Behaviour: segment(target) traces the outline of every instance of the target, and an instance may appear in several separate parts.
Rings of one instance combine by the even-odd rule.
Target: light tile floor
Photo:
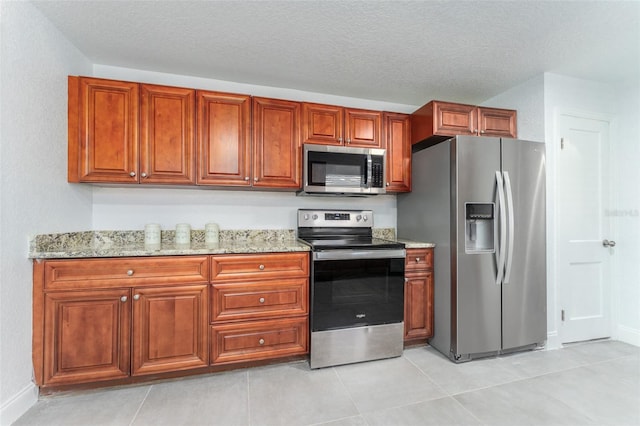
[[[559,350],[528,352],[458,364],[452,363],[432,348],[424,346],[405,349],[403,357],[310,371],[308,362],[297,362],[182,379],[152,384],[81,392],[43,398],[14,424],[22,425],[288,425],[381,426],[424,425],[640,425],[640,348],[615,341],[607,340],[569,345]]]

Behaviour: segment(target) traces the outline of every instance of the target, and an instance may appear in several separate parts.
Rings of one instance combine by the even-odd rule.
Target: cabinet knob
[[[129,276],[133,276],[134,274],[134,270],[131,269],[127,271],[127,275]]]
[[[142,172],[141,175],[142,178],[146,178],[148,176],[146,172]]]
[[[135,294],[133,297],[134,300],[139,300],[140,298],[140,294]]]
[[[418,257],[415,258],[416,263],[419,263],[420,262],[420,258]]]
[[[128,298],[126,297],[128,296],[121,296],[120,300],[122,301],[120,302],[126,302]]]
[[[338,140],[338,142],[342,143],[343,142],[343,138],[341,137],[340,137],[336,140]]]
[[[265,341],[263,338],[260,338],[258,342],[260,345],[264,345]]]
[[[260,270],[264,270],[265,268],[266,267],[262,264],[260,264],[259,267]]]
[[[132,177],[135,177],[136,176],[136,172],[134,171],[132,171],[128,174]]]
[[[473,132],[474,134],[478,134],[478,129],[474,129]]]
[[[388,182],[386,182],[386,186],[390,186],[390,183]]]
[[[485,130],[481,130],[480,133],[480,134],[484,134],[485,132]]]
[[[247,175],[244,179],[245,181],[249,181],[250,179],[249,175],[248,177]]]
[[[263,304],[265,302],[265,298],[264,297],[260,297],[259,299],[259,303]]]
[[[254,177],[254,181],[257,182],[258,181],[258,177]]]
[[[349,144],[351,143],[351,139],[349,137],[347,140],[346,138],[346,143]]]

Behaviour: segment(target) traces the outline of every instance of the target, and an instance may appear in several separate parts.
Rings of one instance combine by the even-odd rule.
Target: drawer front
[[[255,321],[247,323],[216,325],[211,326],[210,347],[211,362],[215,365],[220,364],[267,359],[296,355],[308,354],[308,320],[306,316],[284,320],[273,320]]]
[[[168,257],[118,258],[61,260],[47,261],[44,268],[45,282],[45,290],[92,288],[100,287],[105,288],[136,286],[147,284],[158,285],[158,284],[203,283],[208,283],[208,256],[172,256]]]
[[[220,281],[256,279],[266,279],[300,277],[308,278],[309,274],[309,257],[307,252],[301,252],[297,253],[277,253],[267,254],[233,255],[212,256],[211,267],[211,278],[213,282]]]
[[[271,316],[279,316],[303,315],[308,313],[308,279],[304,278],[248,282],[236,283],[221,283],[212,285],[211,300],[212,312],[211,321],[221,321],[255,319]]]
[[[422,270],[429,269],[433,268],[433,248],[427,248],[423,249],[406,249],[405,270],[408,271]]]

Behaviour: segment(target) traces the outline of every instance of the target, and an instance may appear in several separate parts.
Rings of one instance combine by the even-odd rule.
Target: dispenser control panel
[[[494,230],[495,214],[494,216],[495,207],[494,203],[465,203],[465,252],[471,254],[495,253],[495,244],[496,236]]]

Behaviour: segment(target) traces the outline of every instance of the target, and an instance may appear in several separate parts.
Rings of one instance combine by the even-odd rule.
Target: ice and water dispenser
[[[495,247],[494,242],[495,238],[494,227],[494,203],[465,203],[465,253],[491,253],[495,252]]]

